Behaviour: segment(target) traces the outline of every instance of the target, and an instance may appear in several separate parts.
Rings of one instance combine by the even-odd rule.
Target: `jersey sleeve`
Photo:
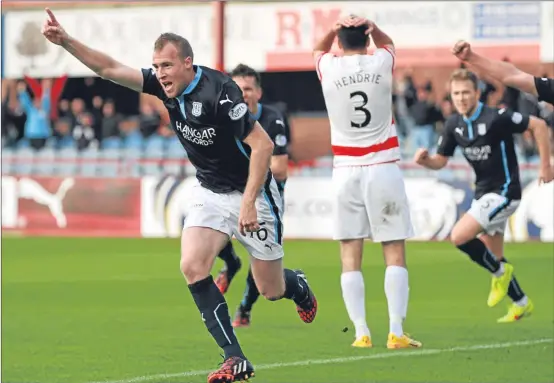
[[[233,131],[235,137],[242,141],[249,135],[253,128],[256,121],[251,118],[248,107],[243,98],[242,92],[236,83],[231,80],[223,85],[220,95],[216,104],[217,110],[216,114],[218,122],[224,126],[230,127]]]
[[[438,143],[437,154],[448,157],[453,157],[457,144],[454,134],[454,130],[456,126],[455,119],[449,118],[446,122],[441,136],[439,138]]]
[[[332,62],[335,57],[332,53],[327,52],[318,56],[315,61],[315,65],[317,74],[320,81],[321,81],[325,73],[329,71],[330,70],[332,66]]]
[[[544,78],[535,77],[534,80],[538,95],[539,101],[544,101],[554,105],[554,79],[550,78],[542,77]]]
[[[513,134],[522,133],[528,128],[530,117],[514,111],[504,108],[497,111],[497,117],[495,122],[497,130],[498,128],[503,133]]]
[[[390,45],[387,45],[383,47],[376,49],[373,55],[381,60],[383,66],[390,71],[394,71],[395,64],[395,60],[396,56],[394,47]]]
[[[142,68],[143,82],[143,87],[142,92],[153,95],[163,100],[166,98],[162,87],[155,74],[154,70],[149,68]]]
[[[269,127],[267,127],[268,134],[274,143],[274,150],[273,155],[284,155],[288,154],[288,141],[286,129],[286,125],[284,117],[276,115],[275,118],[272,119]]]

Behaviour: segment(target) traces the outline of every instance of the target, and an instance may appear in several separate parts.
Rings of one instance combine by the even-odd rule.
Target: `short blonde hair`
[[[475,91],[476,90],[478,89],[478,79],[476,75],[466,69],[457,69],[451,74],[450,79],[450,84],[454,81],[469,81],[473,83]]]

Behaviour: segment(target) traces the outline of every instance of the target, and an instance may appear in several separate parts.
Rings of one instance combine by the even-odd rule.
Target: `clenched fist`
[[[463,61],[467,61],[472,52],[470,44],[463,40],[461,40],[456,43],[452,49],[452,53],[459,59]]]
[[[428,150],[423,148],[421,148],[417,150],[414,156],[414,162],[420,165],[424,165],[429,156]]]

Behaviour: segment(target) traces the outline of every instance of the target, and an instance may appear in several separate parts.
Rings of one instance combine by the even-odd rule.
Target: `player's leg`
[[[235,235],[251,255],[251,263],[252,273],[257,287],[261,295],[265,298],[272,301],[284,298],[292,300],[296,303],[298,314],[304,322],[311,323],[315,318],[317,311],[317,302],[310,288],[303,272],[299,270],[284,269],[282,261],[284,254],[282,243],[283,228],[282,221],[282,203],[275,181],[271,178],[263,187],[262,194],[256,202],[259,223],[261,227],[257,232],[248,233],[243,237],[236,226],[234,230]],[[233,220],[238,222],[238,214],[240,206],[240,196],[236,202],[236,211]]]
[[[250,325],[251,317],[251,311],[254,305],[257,301],[260,295],[259,291],[254,280],[251,267],[249,267],[249,271],[246,280],[246,284],[242,300],[236,312],[234,321],[233,322],[233,327],[247,327]],[[277,182],[278,191],[281,198],[282,208],[284,213],[285,202],[284,199],[284,182]]]
[[[258,299],[260,295],[259,291],[256,285],[252,272],[252,268],[250,266],[246,281],[246,285],[242,300],[238,308],[233,321],[233,327],[249,327],[251,320],[251,311],[253,306]]]
[[[334,225],[333,232],[333,239],[340,241],[341,273],[341,289],[344,303],[349,317],[355,329],[355,339],[351,346],[358,347],[372,347],[370,331],[366,321],[365,298],[365,285],[361,267],[362,263],[364,239],[370,237],[371,233],[365,205],[360,187],[359,174],[362,168],[356,167],[345,167],[333,169],[333,184],[335,205],[333,221]]]
[[[241,261],[235,252],[233,246],[232,241],[229,241],[227,244],[217,256],[224,261],[225,265],[220,271],[217,277],[215,282],[222,294],[226,293],[234,277],[241,268]]]
[[[403,178],[400,168],[395,164],[384,164],[367,168],[364,174],[365,195],[367,196],[368,216],[372,230],[374,242],[381,242],[386,266],[384,282],[384,288],[388,303],[389,321],[389,334],[387,344],[387,348],[416,348],[422,346],[421,342],[412,339],[404,333],[403,323],[407,315],[409,296],[409,275],[406,264],[405,245],[405,240],[413,236],[413,231],[408,201]]]
[[[180,268],[189,286],[190,291],[208,330],[216,342],[223,350],[225,354],[225,361],[221,368],[209,375],[207,383],[219,383],[228,382],[249,377],[253,374],[253,367],[246,359],[233,330],[226,301],[214,282],[210,272],[217,255],[229,240],[231,231],[225,222],[226,209],[225,204],[225,195],[218,195],[198,185],[193,188],[189,202],[190,207],[183,231],[181,243],[181,253]]]
[[[491,308],[497,304],[507,295],[513,272],[513,266],[500,262],[494,254],[490,251],[482,240],[477,236],[491,227],[491,221],[507,200],[503,197],[494,193],[490,193],[485,195],[478,200],[473,202],[468,212],[461,217],[452,230],[450,237],[452,243],[459,249],[468,255],[472,261],[488,271],[492,274],[491,290],[488,299],[487,303]]]
[[[509,263],[504,256],[504,228],[509,217],[517,207],[518,203],[512,203],[493,219],[489,227],[489,232],[482,235],[480,237],[486,245],[489,250],[503,263]],[[531,315],[534,309],[534,304],[524,292],[514,274],[512,274],[507,294],[513,302],[510,306],[506,315],[498,319],[498,323],[511,323]]]

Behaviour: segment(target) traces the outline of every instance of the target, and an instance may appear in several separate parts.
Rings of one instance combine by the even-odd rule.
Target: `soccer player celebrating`
[[[478,73],[484,73],[493,78],[497,79],[506,86],[515,88],[538,97],[539,101],[544,101],[554,105],[554,79],[550,78],[539,78],[520,70],[510,63],[496,60],[492,60],[473,52],[469,43],[465,41],[458,41],[453,48],[452,52],[455,56],[472,67]]]
[[[539,182],[551,182],[553,175],[549,160],[550,147],[547,128],[544,120],[503,109],[497,109],[488,107],[479,102],[478,79],[474,74],[464,69],[459,69],[452,73],[450,81],[451,97],[457,112],[446,121],[443,133],[439,140],[437,153],[431,156],[426,149],[419,149],[415,155],[415,162],[429,169],[438,170],[446,166],[458,145],[462,150],[463,154],[475,172],[476,186],[474,200],[468,212],[461,217],[451,232],[451,240],[454,245],[469,256],[471,260],[492,274],[492,284],[487,303],[489,307],[496,306],[507,294],[513,302],[507,314],[497,321],[501,323],[513,322],[531,314],[533,310],[533,304],[523,291],[513,273],[514,267],[503,257],[504,231],[508,219],[518,206],[522,195],[518,164],[513,135],[529,129],[537,141],[541,162]]]
[[[152,69],[132,69],[104,54],[90,48],[68,35],[52,13],[47,8],[48,18],[43,28],[43,34],[51,42],[61,46],[100,76],[139,92],[155,95],[163,101],[168,111],[173,128],[196,171],[197,182],[188,201],[190,213],[186,218],[182,234],[180,267],[207,329],[226,355],[222,367],[208,375],[208,383],[223,383],[247,379],[254,374],[254,368],[245,356],[233,330],[225,299],[213,281],[210,272],[215,258],[233,235],[246,247],[252,256],[251,263],[253,274],[261,294],[269,300],[290,299],[296,303],[298,314],[305,323],[314,321],[318,305],[302,272],[283,269],[282,226],[282,203],[277,185],[268,167],[273,150],[272,141],[258,122],[250,118],[241,90],[227,75],[204,66],[194,65],[192,47],[186,39],[176,34],[164,33],[154,43]]]
[[[387,348],[403,348],[422,347],[421,343],[404,334],[403,323],[407,313],[409,291],[408,274],[405,258],[405,240],[413,235],[410,213],[402,172],[396,162],[400,160],[399,144],[392,113],[392,92],[395,51],[392,39],[369,20],[354,16],[350,16],[337,22],[315,47],[313,52],[317,73],[320,79],[331,126],[331,140],[334,156],[333,183],[336,205],[334,239],[339,240],[342,266],[341,283],[343,297],[348,314],[356,329],[354,347],[372,347],[371,335],[366,321],[365,306],[365,287],[361,269],[364,239],[369,238],[381,243],[386,265],[384,288],[388,303],[390,326]],[[338,57],[329,52],[337,35],[342,55]],[[371,36],[377,48],[373,55],[367,54]]]
[[[258,101],[262,98],[261,77],[254,69],[243,64],[239,64],[230,74],[232,78],[242,90],[244,99],[248,106],[252,118],[260,122],[273,142],[274,148],[270,168],[277,182],[281,200],[284,200],[283,192],[288,170],[288,145],[289,139],[286,119],[278,109],[269,105],[263,105]],[[260,294],[257,288],[250,268],[248,274],[243,299],[237,310],[233,323],[233,327],[246,327],[250,326],[251,311]],[[235,254],[231,240],[218,256],[225,262],[225,266],[220,272],[215,282],[222,294],[226,293],[232,280],[241,266],[240,258]]]

